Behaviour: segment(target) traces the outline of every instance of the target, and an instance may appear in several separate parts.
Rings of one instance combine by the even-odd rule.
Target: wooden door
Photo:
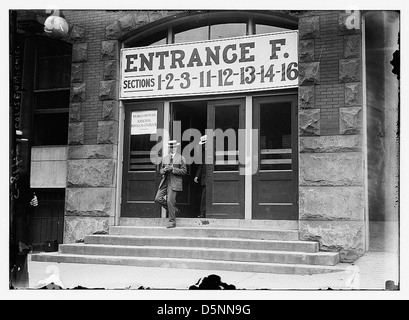
[[[160,180],[160,176],[157,171],[157,161],[161,156],[161,151],[154,152],[153,149],[162,138],[159,134],[161,129],[163,129],[163,102],[138,102],[125,105],[124,144],[122,190],[121,217],[143,217],[156,218],[161,217],[161,207],[155,203],[155,197]],[[152,133],[152,128],[156,128],[156,133]],[[151,123],[151,128],[147,124]]]
[[[253,104],[254,111],[253,118],[253,128],[258,130],[258,166],[256,174],[253,175],[253,211],[252,215],[253,219],[290,220],[298,220],[298,158],[297,109],[297,95],[290,96],[256,98]]]
[[[244,206],[245,190],[243,169],[243,165],[239,163],[239,152],[245,152],[239,148],[239,129],[245,129],[245,99],[226,100],[212,101],[208,103],[208,115],[207,120],[208,128],[215,133],[212,138],[207,148],[214,152],[207,152],[206,159],[208,165],[206,178],[207,184],[206,189],[207,197],[207,210],[206,214],[207,218],[244,219],[244,214],[245,210]],[[224,133],[234,133],[234,139],[218,138],[217,131]]]
[[[30,207],[30,213],[29,217],[30,221],[29,243],[33,246],[34,250],[42,251],[43,249],[44,242],[48,240],[57,240],[59,244],[63,244],[64,217],[65,195],[65,189],[35,189],[35,193],[37,197],[39,205],[35,207]]]

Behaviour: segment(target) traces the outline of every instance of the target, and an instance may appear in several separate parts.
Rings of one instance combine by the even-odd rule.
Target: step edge
[[[315,269],[322,269],[322,268],[334,270],[345,271],[347,270],[347,266],[328,265],[321,265],[299,264],[278,263],[260,262],[238,261],[216,260],[199,259],[177,258],[148,257],[140,257],[118,256],[92,255],[66,254],[62,253],[40,253],[34,255],[46,257],[52,257],[56,258],[60,257],[73,258],[82,258],[90,260],[99,260],[97,259],[106,260],[129,260],[144,261],[142,260],[153,261],[157,260],[164,261],[169,261],[192,262],[211,263],[215,264],[217,263],[231,265],[229,264],[241,265],[245,265],[252,266],[250,265],[267,266],[288,267],[295,268],[297,267]],[[43,261],[30,260],[36,262],[41,262]],[[58,262],[61,263],[71,263],[69,262]],[[33,258],[34,254],[30,257]]]
[[[162,246],[138,246],[120,245],[98,244],[94,244],[76,243],[74,244],[61,244],[60,249],[72,247],[103,248],[109,249],[108,248],[134,249],[143,249],[156,250],[160,249],[167,250],[179,250],[190,251],[194,250],[203,251],[224,251],[242,253],[269,253],[273,254],[275,253],[283,255],[284,254],[297,254],[310,255],[327,256],[332,257],[340,254],[337,252],[333,252],[321,251],[315,252],[289,251],[265,250],[239,249],[227,248],[210,248],[196,247]]]
[[[200,240],[223,241],[234,241],[265,242],[280,243],[282,242],[296,244],[308,244],[315,245],[319,243],[315,241],[301,240],[290,240],[268,239],[241,238],[233,237],[235,238],[219,237],[221,238],[212,237],[205,237],[183,236],[165,236],[159,235],[161,236],[145,235],[117,235],[111,234],[113,235],[86,235],[85,238],[91,237],[94,238],[113,238],[120,239],[118,238],[133,239],[195,239]]]
[[[264,232],[262,231],[271,232],[280,232],[299,233],[299,229],[260,229],[250,228],[228,227],[213,227],[203,225],[205,226],[177,226],[174,230],[228,230],[241,231],[245,231]],[[166,224],[163,226],[110,226],[109,229],[126,229],[130,230],[137,229],[152,229],[154,230],[161,229],[159,230],[166,229]]]

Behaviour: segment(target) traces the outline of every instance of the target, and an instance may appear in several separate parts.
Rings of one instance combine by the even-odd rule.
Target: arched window
[[[271,33],[289,30],[294,30],[298,28],[298,24],[297,19],[290,16],[268,11],[195,11],[181,14],[159,25],[153,25],[148,28],[143,28],[133,35],[124,40],[125,47],[137,47],[197,41],[210,40],[266,33]]]

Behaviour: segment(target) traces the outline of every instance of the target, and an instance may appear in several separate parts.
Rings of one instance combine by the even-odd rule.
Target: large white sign
[[[294,87],[298,86],[298,31],[283,32],[216,40],[168,45],[121,49],[121,80],[120,99],[126,99],[213,94],[276,89]]]
[[[157,110],[150,110],[148,111],[133,111],[131,114],[131,135],[155,134],[157,133]]]

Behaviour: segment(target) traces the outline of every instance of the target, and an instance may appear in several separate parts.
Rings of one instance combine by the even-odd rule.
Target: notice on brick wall
[[[131,117],[131,135],[157,134],[157,110],[150,110],[148,111],[136,111],[132,112]]]

